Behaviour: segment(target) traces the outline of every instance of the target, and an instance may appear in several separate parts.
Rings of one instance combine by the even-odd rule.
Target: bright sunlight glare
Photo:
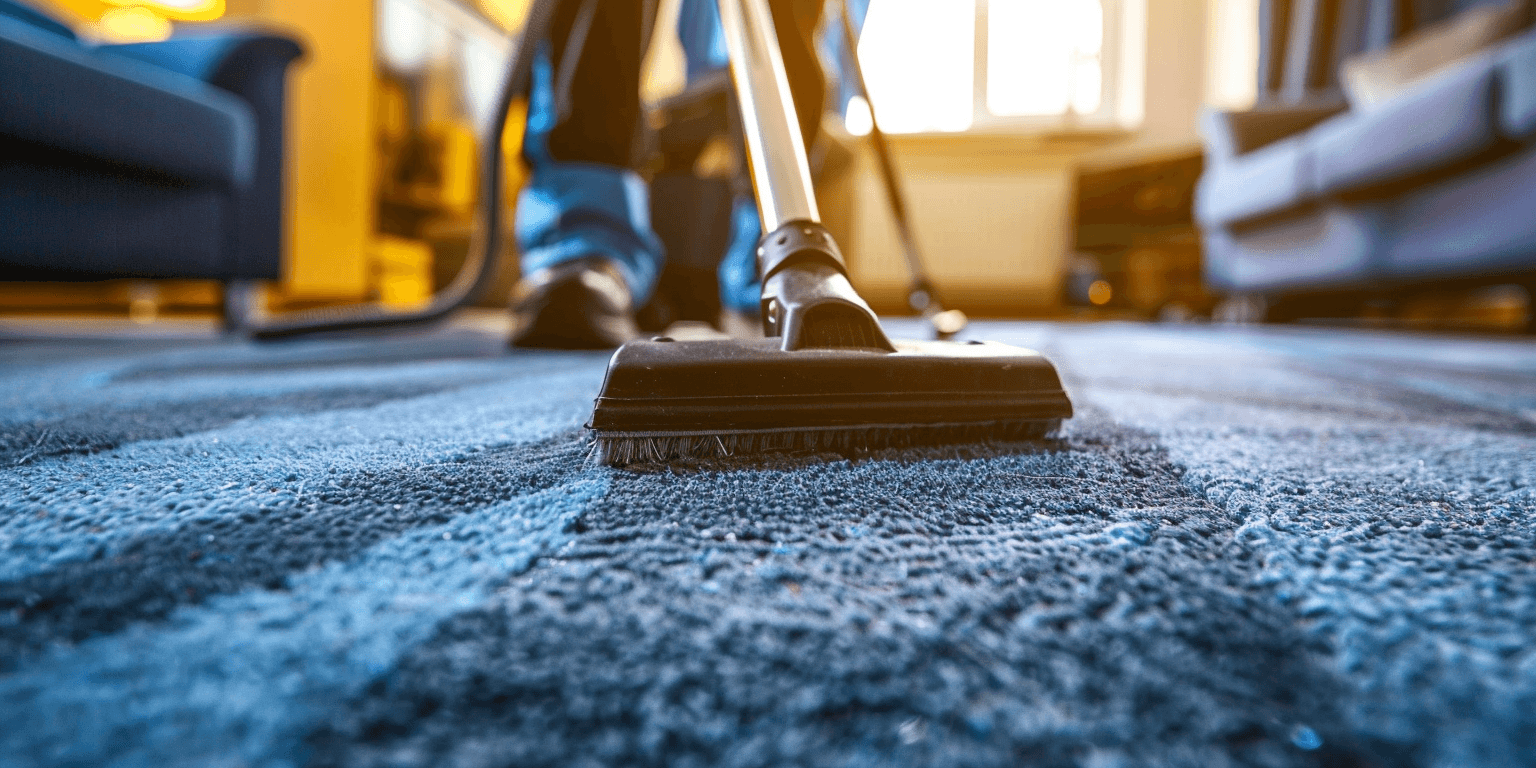
[[[973,114],[974,32],[976,13],[974,0],[877,0],[871,4],[858,47],[858,53],[881,129],[889,133],[911,133],[931,131],[957,132],[971,127]],[[846,118],[851,132],[855,129],[852,104]]]
[[[850,133],[855,136],[864,136],[869,134],[873,127],[873,115],[868,103],[864,97],[855,95],[850,100],[847,106],[845,118],[845,126]]]
[[[1100,0],[991,0],[988,7],[987,32],[987,108],[991,113],[1002,116],[1057,115],[1069,110],[1082,114],[1098,111],[1102,97],[1102,72],[1103,10]]]
[[[143,7],[120,7],[107,10],[95,24],[96,33],[105,40],[116,43],[136,43],[161,41],[169,38],[172,32],[172,24],[166,19]]]

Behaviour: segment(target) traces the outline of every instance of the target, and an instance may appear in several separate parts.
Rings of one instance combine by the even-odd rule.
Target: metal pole
[[[820,222],[807,157],[767,0],[717,0],[743,121],[753,182],[765,232],[770,232],[791,221],[800,220]]]

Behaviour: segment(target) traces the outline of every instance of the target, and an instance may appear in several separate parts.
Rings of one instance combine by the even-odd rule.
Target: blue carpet
[[[0,766],[503,766],[552,765],[1532,766],[1536,752],[1536,346],[1521,342],[1312,330],[1264,331],[992,323],[971,333],[1042,349],[1057,362],[1080,414],[1046,444],[625,471],[591,465],[581,433],[606,354],[504,352],[497,337],[469,330],[276,344],[144,341],[0,341],[0,704]]]

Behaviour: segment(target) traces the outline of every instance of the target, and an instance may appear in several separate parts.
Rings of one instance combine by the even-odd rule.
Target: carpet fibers
[[[1297,329],[1274,331],[982,323],[970,333],[1045,350],[1058,364],[1079,414],[1046,443],[616,470],[592,464],[582,432],[606,354],[505,352],[497,336],[461,327],[422,334],[281,343],[11,340],[0,349],[0,766],[885,766],[1536,766],[1536,345],[1514,341]]]

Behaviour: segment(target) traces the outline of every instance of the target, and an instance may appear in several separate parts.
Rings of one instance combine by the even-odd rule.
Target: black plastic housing
[[[1039,426],[1038,434],[1072,415],[1072,406],[1051,363],[1035,351],[992,342],[895,341],[895,352],[866,349],[806,349],[784,352],[776,339],[751,340],[641,341],[628,343],[613,355],[589,425],[600,436],[709,436],[758,431],[893,428],[1026,422]]]
[[[760,240],[757,252],[762,283],[760,304],[765,337],[780,337],[780,348],[786,352],[817,348],[860,348],[891,352],[895,351],[873,312],[848,281],[844,259],[830,233],[819,223],[807,220],[793,220],[768,233]]]

